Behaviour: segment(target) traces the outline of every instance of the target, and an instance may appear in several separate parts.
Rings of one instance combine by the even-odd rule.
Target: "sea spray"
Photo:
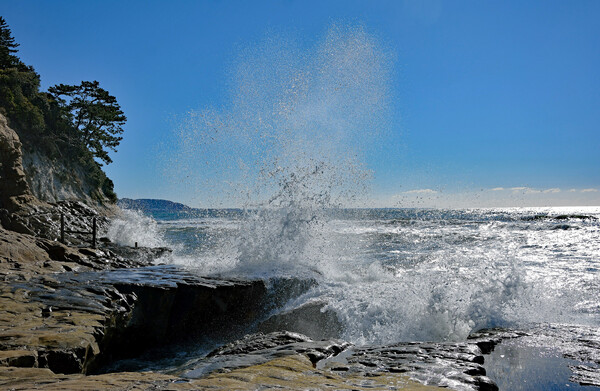
[[[323,233],[323,225],[327,218],[327,210],[354,203],[366,193],[370,171],[363,163],[363,155],[373,146],[388,124],[390,73],[390,57],[379,42],[361,26],[333,25],[317,43],[304,43],[271,35],[262,42],[243,51],[233,71],[230,102],[219,109],[203,109],[190,112],[177,130],[179,146],[175,171],[189,183],[194,183],[207,195],[206,189],[221,199],[217,204],[230,203],[243,208],[246,216],[237,236],[228,239],[220,251],[228,257],[235,256],[240,270],[262,274],[275,270],[287,270],[301,266],[317,271],[320,264],[333,262],[343,256],[343,248],[332,244],[331,238]],[[336,247],[337,255],[327,250]],[[328,255],[334,259],[324,259]]]
[[[234,68],[230,102],[219,109],[210,108],[190,112],[178,129],[177,171],[188,183],[197,183],[201,194],[206,195],[206,189],[227,202],[242,206],[245,214],[236,232],[220,238],[220,243],[207,254],[198,255],[197,266],[205,270],[229,270],[240,275],[268,278],[281,275],[318,279],[319,285],[305,294],[300,300],[324,299],[345,325],[345,338],[356,343],[393,342],[400,340],[425,339],[463,339],[473,328],[494,324],[496,318],[503,319],[503,306],[515,298],[508,288],[517,279],[509,265],[481,284],[477,279],[482,265],[463,263],[471,259],[460,257],[419,264],[414,270],[406,271],[371,257],[370,246],[381,238],[336,233],[335,209],[356,203],[366,192],[371,173],[364,163],[365,157],[381,139],[389,124],[391,57],[363,27],[335,25],[313,45],[303,45],[273,36],[243,52]]]
[[[359,344],[388,343],[411,340],[462,340],[472,331],[484,327],[520,325],[542,321],[565,320],[578,314],[565,310],[571,302],[583,302],[567,291],[547,289],[546,269],[536,269],[542,276],[538,278],[522,265],[539,258],[538,252],[526,250],[530,244],[523,235],[532,223],[514,221],[515,211],[502,212],[511,219],[499,221],[493,211],[413,211],[392,210],[346,211],[339,207],[356,204],[366,191],[370,172],[363,162],[388,126],[390,99],[389,56],[363,27],[334,26],[313,46],[271,36],[242,53],[233,71],[230,101],[221,107],[191,111],[177,129],[178,150],[171,155],[175,164],[169,168],[183,181],[197,187],[197,195],[212,206],[240,206],[242,210],[236,229],[226,232],[214,230],[211,247],[175,260],[208,273],[227,273],[247,277],[291,276],[300,279],[313,278],[319,283],[289,304],[289,309],[312,300],[324,301],[344,325],[344,339]]]

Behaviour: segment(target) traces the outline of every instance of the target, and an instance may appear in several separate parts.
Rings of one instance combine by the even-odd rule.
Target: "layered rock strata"
[[[5,352],[4,365],[50,368],[55,373],[91,373],[115,359],[135,356],[149,348],[193,338],[223,338],[256,320],[265,290],[264,285],[257,281],[216,280],[199,277],[170,266],[149,267],[98,272],[92,271],[66,272],[13,280],[11,284],[0,284],[0,349]]]
[[[27,182],[22,162],[22,158],[21,143],[16,132],[9,127],[6,118],[0,114],[0,207],[12,211],[16,210],[34,201],[34,199]]]
[[[274,332],[267,334],[254,334],[216,349],[204,358],[190,364],[182,370],[182,375],[187,378],[199,378],[211,373],[227,372],[247,367],[266,364],[277,358],[301,355],[309,360],[314,369],[333,374],[340,379],[345,379],[350,382],[375,378],[398,379],[410,378],[430,385],[465,390],[498,391],[497,386],[485,376],[486,372],[482,365],[484,361],[481,351],[475,343],[425,343],[421,342],[401,343],[384,346],[356,347],[346,342],[338,340],[327,340],[315,341],[301,334],[286,332]],[[393,389],[388,382],[387,388],[377,384],[371,385],[376,389]]]
[[[398,374],[383,374],[367,378],[352,374],[343,376],[326,369],[315,369],[310,360],[305,356],[299,354],[276,358],[264,363],[236,369],[226,373],[215,373],[201,379],[183,379],[173,376],[142,372],[133,373],[129,372],[115,373],[94,376],[72,375],[57,375],[46,369],[30,368],[0,368],[0,387],[13,390],[81,390],[85,389],[100,390],[253,390],[261,389],[294,390],[388,390],[427,391],[442,390],[442,388],[423,385]]]

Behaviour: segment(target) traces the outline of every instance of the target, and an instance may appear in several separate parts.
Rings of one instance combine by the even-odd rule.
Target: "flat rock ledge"
[[[24,368],[46,368],[56,374],[96,373],[102,366],[116,359],[133,357],[150,348],[198,337],[223,338],[255,321],[266,290],[263,282],[201,277],[174,266],[149,266],[149,261],[163,253],[164,249],[120,249],[122,255],[118,255],[116,248],[97,249],[68,247],[57,242],[7,230],[0,228],[0,365]]]
[[[485,376],[486,372],[482,365],[484,360],[480,349],[475,343],[435,343],[413,342],[382,346],[356,347],[346,342],[334,339],[315,341],[301,334],[281,331],[266,334],[260,333],[248,335],[241,339],[218,348],[203,358],[190,362],[178,372],[182,377],[191,379],[214,378],[220,374],[226,377],[232,371],[239,373],[245,369],[260,366],[270,367],[273,362],[281,363],[283,358],[293,360],[300,356],[312,366],[311,373],[319,373],[325,377],[320,380],[325,385],[331,379],[339,379],[356,387],[360,386],[378,389],[401,389],[408,379],[430,386],[464,390],[498,391],[498,386]]]
[[[357,375],[342,375],[327,369],[315,369],[307,356],[297,354],[273,359],[264,363],[234,370],[226,373],[214,373],[200,379],[183,379],[173,376],[147,372],[125,372],[91,376],[77,375],[57,375],[47,369],[37,368],[0,368],[0,388],[11,390],[98,390],[261,390],[273,389],[284,390],[398,390],[414,391],[441,390],[444,388],[423,385],[399,374],[383,374],[367,378]]]
[[[163,266],[150,267],[113,271],[52,274],[2,285],[0,289],[0,349],[5,356],[0,355],[0,364],[25,367],[49,368],[55,373],[94,373],[102,366],[116,359],[134,357],[150,348],[197,337],[223,338],[255,320],[265,291],[264,285],[258,281],[213,280],[195,276],[174,267]]]

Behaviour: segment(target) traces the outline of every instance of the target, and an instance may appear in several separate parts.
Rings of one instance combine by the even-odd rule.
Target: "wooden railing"
[[[84,231],[65,230],[65,222],[64,215],[65,214],[61,213],[61,220],[60,239],[61,243],[65,243],[65,233],[72,234],[91,235],[92,237],[91,242],[92,248],[96,248],[97,230],[97,226],[96,217],[92,218],[92,232]]]

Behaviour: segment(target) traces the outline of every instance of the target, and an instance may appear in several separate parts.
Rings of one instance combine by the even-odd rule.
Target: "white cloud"
[[[576,189],[569,189],[568,192],[575,192],[578,190]]]
[[[501,191],[506,190],[502,187],[498,187],[490,189],[490,191]]]
[[[600,190],[593,188],[590,188],[586,189],[582,189],[581,192],[584,193],[593,192],[597,192]]]
[[[412,190],[404,192],[404,194],[433,194],[438,193],[437,191],[430,189],[415,189],[417,190]]]
[[[535,194],[542,193],[542,191],[540,190],[530,188],[526,188],[524,192],[526,193],[524,194]]]
[[[513,194],[521,193],[526,194],[534,194],[539,193],[542,191],[527,187],[513,187],[509,189],[512,190]]]
[[[526,187],[513,187],[509,189],[515,194],[519,193],[528,194],[553,193],[557,193],[561,192],[561,188],[551,188],[543,190]]]

